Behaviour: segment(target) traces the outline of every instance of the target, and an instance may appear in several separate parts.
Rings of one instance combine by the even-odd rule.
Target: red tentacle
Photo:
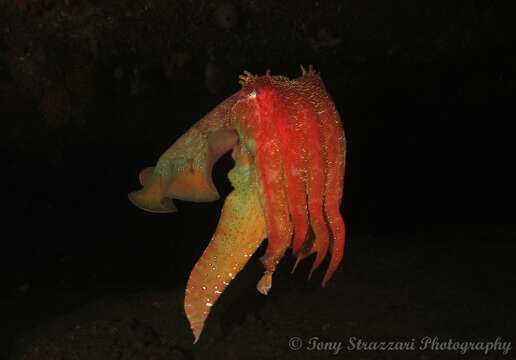
[[[324,286],[331,277],[341,262],[343,255],[345,243],[345,225],[340,212],[340,207],[343,191],[345,163],[345,138],[340,118],[335,106],[327,94],[321,81],[317,77],[321,91],[317,95],[318,101],[315,106],[317,111],[323,133],[323,145],[326,150],[327,175],[325,186],[325,193],[324,210],[328,225],[331,231],[331,256],[329,265],[323,279],[322,285]]]
[[[308,175],[306,164],[306,147],[305,134],[306,132],[304,120],[299,117],[295,109],[290,108],[291,101],[286,100],[279,115],[281,128],[279,132],[286,183],[287,197],[290,214],[293,225],[294,237],[292,243],[292,250],[294,255],[298,254],[307,237],[309,227],[307,197],[306,192],[306,179]]]
[[[325,186],[325,153],[322,143],[323,134],[320,133],[317,115],[311,111],[305,111],[304,116],[307,125],[306,129],[307,155],[307,164],[309,171],[307,191],[309,210],[310,223],[315,237],[309,253],[318,253],[310,271],[309,278],[313,271],[319,266],[326,256],[329,244],[329,233],[323,212],[323,206]]]
[[[259,89],[260,107],[258,119],[259,126],[256,132],[256,163],[261,184],[261,189],[267,226],[268,244],[266,251],[261,260],[267,271],[274,272],[279,261],[283,256],[285,251],[290,245],[293,231],[289,211],[283,164],[284,163],[279,136],[279,113],[275,112],[277,108],[275,94],[264,89]],[[266,77],[265,81],[270,80]]]
[[[266,218],[268,241],[268,245],[265,253],[261,260],[267,270],[271,272],[275,271],[277,264],[290,244],[292,236],[292,225],[290,221],[286,190],[284,184],[281,156],[278,143],[271,141],[257,151],[256,160],[262,184],[262,191]]]

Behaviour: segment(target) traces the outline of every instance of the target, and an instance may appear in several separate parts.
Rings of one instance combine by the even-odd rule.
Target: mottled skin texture
[[[218,227],[207,248],[192,270],[187,286],[185,298],[185,311],[197,342],[212,306],[230,282],[245,265],[264,239],[268,239],[266,251],[261,260],[265,268],[265,273],[257,285],[257,290],[266,295],[272,286],[272,275],[285,252],[290,246],[297,262],[312,254],[316,255],[310,274],[320,265],[329,251],[330,261],[323,279],[323,287],[332,276],[342,259],[345,239],[345,227],[340,213],[345,161],[345,138],[339,115],[318,74],[310,67],[307,72],[302,66],[302,77],[291,80],[282,76],[271,76],[268,72],[260,78],[247,72],[240,76],[241,90],[224,101],[191,128],[162,155],[156,166],[142,170],[140,179],[143,189],[130,194],[129,198],[136,206],[151,212],[176,212],[172,198],[200,202],[217,200],[219,196],[211,180],[212,165],[226,152],[232,150],[235,165],[228,175],[234,189],[225,201]]]

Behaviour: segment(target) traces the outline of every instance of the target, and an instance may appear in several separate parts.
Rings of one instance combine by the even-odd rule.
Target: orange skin
[[[330,261],[322,282],[323,287],[332,276],[342,260],[345,238],[345,226],[340,213],[344,174],[346,145],[340,117],[319,76],[310,66],[308,71],[301,67],[302,77],[291,80],[282,76],[271,76],[269,72],[260,77],[245,72],[240,77],[242,89],[221,103],[177,140],[161,157],[156,166],[142,170],[139,181],[144,188],[128,195],[136,206],[151,212],[175,212],[174,199],[200,202],[217,200],[219,196],[210,176],[213,165],[226,151],[231,150],[236,166],[227,174],[235,190],[226,198],[218,226],[207,248],[192,270],[185,293],[185,311],[197,343],[210,310],[226,287],[244,266],[266,237],[268,241],[267,249],[261,260],[265,268],[265,273],[257,285],[258,291],[266,295],[272,286],[272,277],[277,265],[289,247],[297,258],[296,265],[304,258],[314,253],[316,257],[309,275],[321,264],[329,250]]]

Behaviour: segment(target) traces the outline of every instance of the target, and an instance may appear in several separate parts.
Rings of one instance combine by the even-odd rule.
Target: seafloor
[[[7,318],[6,334],[18,334],[15,349],[9,359],[37,360],[52,359],[195,359],[215,358],[236,359],[304,359],[323,358],[376,359],[509,359],[514,349],[505,357],[502,350],[487,352],[470,350],[464,356],[457,350],[419,349],[426,336],[439,341],[495,341],[497,337],[514,344],[514,304],[516,300],[512,271],[515,246],[510,239],[493,241],[491,235],[479,234],[472,239],[469,234],[448,233],[412,234],[406,239],[372,238],[351,236],[346,257],[342,268],[324,290],[319,284],[321,274],[317,273],[311,281],[305,280],[309,267],[305,264],[292,275],[288,272],[293,264],[291,259],[282,264],[275,278],[272,292],[265,298],[253,288],[262,273],[256,257],[226,291],[214,308],[199,342],[195,345],[182,309],[185,281],[160,273],[161,281],[140,279],[129,288],[92,281],[85,285],[30,289],[11,296],[2,305],[2,318]],[[368,342],[381,341],[415,342],[415,350],[393,351],[356,350],[357,339]],[[311,350],[310,339],[315,337],[326,342],[341,342],[343,348],[336,356],[332,350]],[[289,343],[295,336],[305,341],[299,351],[291,350]],[[92,264],[92,276],[96,266]]]

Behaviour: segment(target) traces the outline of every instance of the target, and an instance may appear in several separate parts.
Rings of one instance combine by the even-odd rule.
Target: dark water
[[[508,319],[514,312],[514,287],[508,284],[514,276],[511,255],[514,249],[513,180],[512,132],[505,126],[514,120],[514,58],[503,41],[491,44],[478,34],[467,46],[450,45],[447,52],[426,58],[415,53],[397,52],[379,55],[370,49],[363,55],[355,56],[356,44],[346,39],[334,49],[294,51],[302,45],[289,45],[284,53],[273,56],[281,47],[276,42],[262,46],[261,56],[229,61],[239,50],[221,44],[216,55],[227,52],[216,92],[207,91],[201,50],[182,46],[195,55],[191,66],[170,78],[147,54],[143,43],[133,54],[120,44],[118,56],[102,53],[96,60],[94,93],[88,103],[74,97],[71,125],[49,129],[42,125],[38,97],[25,91],[11,65],[15,42],[5,35],[2,44],[1,84],[9,84],[1,94],[5,99],[0,115],[4,124],[0,153],[2,200],[2,250],[0,254],[2,304],[0,334],[0,356],[8,357],[18,351],[30,353],[45,336],[47,322],[78,313],[76,321],[88,322],[96,315],[81,313],[84,305],[102,303],[104,296],[115,296],[113,308],[128,306],[139,320],[147,318],[140,305],[127,305],[125,295],[154,293],[179,306],[188,273],[209,240],[218,220],[223,200],[208,204],[178,203],[179,212],[168,216],[145,213],[129,204],[127,193],[138,188],[137,171],[154,163],[163,150],[210,109],[238,89],[235,76],[244,68],[259,73],[270,67],[276,75],[298,76],[298,63],[313,63],[319,71],[342,117],[348,140],[348,158],[342,210],[349,230],[349,255],[333,290],[305,284],[301,275],[290,279],[285,265],[277,283],[287,289],[268,303],[245,294],[255,290],[241,280],[226,300],[238,309],[233,317],[227,309],[213,315],[221,327],[206,335],[208,345],[184,350],[181,335],[177,341],[182,358],[198,358],[222,348],[231,349],[234,358],[244,356],[253,332],[268,329],[260,322],[268,320],[276,324],[270,336],[287,340],[296,327],[282,324],[293,319],[281,316],[284,297],[300,297],[299,313],[308,306],[315,315],[299,327],[304,336],[312,336],[311,330],[335,316],[365,324],[356,333],[381,338],[391,331],[401,337],[425,335],[486,338],[508,337],[514,330]],[[216,164],[214,180],[224,198],[231,190],[225,175],[233,163],[227,155]],[[267,345],[266,356],[295,355],[284,348],[286,344]],[[356,307],[356,317],[339,311],[341,302],[352,307],[366,298],[368,306]],[[239,295],[259,309],[271,310],[270,318],[240,305]],[[36,325],[44,326],[29,345],[17,345]],[[348,324],[325,333],[336,338],[351,335]],[[181,320],[179,334],[188,334],[188,327],[180,312],[167,315]],[[12,18],[10,34],[23,30],[23,20]],[[368,315],[377,304],[381,307],[379,326]],[[242,320],[242,340],[230,341]],[[406,312],[407,327],[392,325]],[[164,329],[163,336],[173,337],[175,329]],[[110,322],[108,309],[98,318]],[[249,273],[241,275],[251,283],[256,280]],[[56,338],[67,326],[57,325]],[[250,267],[259,273],[258,258]],[[433,292],[446,294],[432,301]],[[141,69],[136,82],[133,68]],[[417,38],[405,35],[409,44]],[[125,75],[116,79],[117,68]],[[244,320],[249,310],[254,319]]]

